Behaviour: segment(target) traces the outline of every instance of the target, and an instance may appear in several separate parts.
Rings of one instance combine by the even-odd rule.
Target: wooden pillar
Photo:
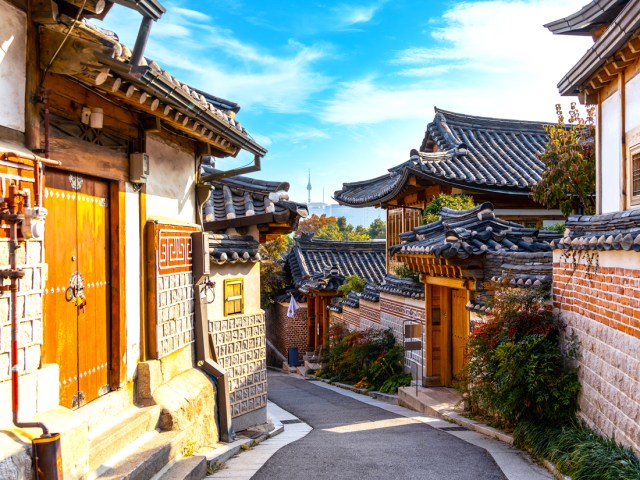
[[[441,323],[441,378],[443,386],[451,386],[452,378],[452,358],[451,335],[451,289],[447,287],[440,287]]]
[[[33,22],[32,1],[29,1],[27,5],[27,33],[26,56],[26,73],[25,96],[25,143],[27,148],[31,150],[37,150],[41,149],[40,119],[41,103],[35,100],[41,95],[40,88],[40,83],[42,76],[40,69],[38,49],[38,26]]]
[[[433,371],[433,314],[432,309],[433,295],[432,288],[438,288],[429,284],[425,284],[425,305],[426,337],[426,349],[425,353],[426,373],[426,377],[431,377],[437,373]]]

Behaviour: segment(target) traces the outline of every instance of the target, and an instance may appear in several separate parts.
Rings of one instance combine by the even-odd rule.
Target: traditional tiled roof
[[[568,73],[559,81],[558,88],[561,94],[571,96],[583,93],[592,94],[608,83],[617,79],[619,70],[633,63],[640,55],[640,0],[624,0],[620,1],[604,0],[594,0],[571,16],[546,25],[553,33],[574,34],[580,35],[594,30],[598,27],[607,27],[605,31],[598,37],[594,44]],[[583,21],[584,29],[580,26]]]
[[[621,212],[597,215],[571,216],[566,223],[566,229],[564,237],[553,242],[553,247],[561,249],[582,250],[629,250],[640,251],[640,210],[635,209]]]
[[[332,267],[342,276],[357,275],[373,283],[380,283],[385,273],[386,264],[385,241],[347,242],[316,239],[308,235],[304,235],[295,239],[295,243],[287,257],[286,262],[291,272],[294,283],[297,288],[310,281],[318,281],[314,276],[324,276]]]
[[[526,228],[519,224],[502,220],[495,217],[493,204],[487,202],[472,209],[458,212],[446,209],[441,212],[441,219],[435,222],[417,227],[411,231],[399,235],[403,243],[391,247],[390,251],[392,255],[399,253],[406,254],[431,255],[447,259],[454,258],[463,259],[492,252],[550,252],[549,242],[560,235],[555,232]]]
[[[473,116],[455,113],[435,108],[435,118],[428,126],[420,151],[412,150],[408,160],[390,169],[388,174],[369,180],[344,184],[342,189],[334,193],[334,199],[344,205],[362,207],[383,204],[393,199],[406,188],[409,177],[413,176],[427,183],[448,185],[472,192],[488,192],[512,195],[529,195],[531,188],[540,180],[545,166],[536,156],[543,152],[548,139],[543,123]]]
[[[398,277],[393,275],[387,274],[381,284],[376,287],[379,292],[408,298],[419,299],[424,299],[425,295],[425,285],[415,279]]]
[[[488,256],[485,262],[485,270],[489,279],[495,284],[517,288],[544,287],[548,287],[552,282],[552,271],[551,267],[553,259],[552,251],[550,249],[542,252],[516,252],[506,251]]]
[[[57,73],[74,77],[86,86],[127,104],[133,109],[158,118],[183,134],[211,146],[220,152],[220,156],[237,155],[241,148],[259,157],[263,157],[267,151],[253,139],[236,119],[234,114],[240,109],[237,104],[200,91],[180,81],[158,65],[155,61],[142,57],[139,65],[132,64],[133,57],[130,48],[120,42],[116,34],[85,21],[79,22],[61,13],[57,23],[41,25],[43,35],[68,35],[68,39],[57,57],[68,60],[60,63],[54,61],[49,68],[49,73]]]
[[[251,225],[262,225],[277,224],[284,234],[293,231],[297,226],[299,219],[308,216],[308,211],[306,205],[289,201],[287,191],[289,187],[289,183],[258,180],[246,177],[238,176],[210,182],[210,195],[203,207],[202,212],[203,226],[206,231],[223,232],[229,228],[245,227]],[[208,174],[216,169],[203,160],[201,167],[201,173]]]
[[[566,17],[565,17],[543,25],[555,34],[580,35],[591,36],[595,30],[602,26],[607,25],[618,15],[628,0],[594,0],[584,6],[578,11]]]
[[[227,235],[211,234],[209,238],[210,256],[213,261],[219,264],[240,262],[243,263],[260,261],[259,246],[259,242],[250,236],[243,236],[237,235],[233,236]]]
[[[490,313],[493,309],[491,306],[479,301],[471,300],[465,305],[466,310],[484,315]]]
[[[377,285],[371,284],[366,284],[364,291],[360,294],[360,298],[366,301],[372,302],[376,303],[379,302],[379,290]]]

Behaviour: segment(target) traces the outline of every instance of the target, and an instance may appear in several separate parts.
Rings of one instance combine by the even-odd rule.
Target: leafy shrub
[[[566,224],[563,222],[559,223],[558,223],[544,227],[543,230],[552,231],[560,233],[564,232],[566,228]]]
[[[344,282],[337,290],[338,294],[345,296],[352,290],[359,293],[363,292],[366,284],[366,280],[361,277],[357,275],[351,275],[346,277]]]
[[[464,194],[456,194],[450,195],[441,193],[440,195],[434,196],[431,202],[427,205],[423,211],[423,224],[426,224],[434,222],[440,219],[440,210],[444,207],[456,210],[466,210],[475,207],[475,203],[472,197]]]
[[[575,420],[562,425],[541,423],[530,421],[521,421],[514,431],[514,445],[529,451],[535,458],[546,458],[556,463],[560,471],[576,480],[640,480],[640,459],[630,450],[612,440],[604,438],[596,434],[581,421]]]
[[[378,390],[386,383],[387,392],[397,391],[397,385],[403,385],[407,378],[401,376],[403,369],[403,348],[395,343],[395,338],[391,330],[370,329],[350,332],[344,324],[335,324],[329,330],[329,347],[326,357],[326,364],[322,375],[337,381],[351,383],[357,387]]]
[[[569,362],[560,346],[560,336],[561,326],[543,292],[535,289],[521,290],[500,288],[496,293],[493,312],[486,323],[478,324],[470,337],[468,345],[468,362],[463,381],[459,386],[467,395],[472,411],[489,418],[494,424],[511,429],[522,419],[536,419],[543,422],[562,422],[572,419],[577,409],[577,397],[580,387],[576,369],[569,366]]]
[[[394,274],[401,278],[409,278],[415,280],[419,280],[419,272],[416,272],[410,269],[407,265],[403,263],[394,269]]]

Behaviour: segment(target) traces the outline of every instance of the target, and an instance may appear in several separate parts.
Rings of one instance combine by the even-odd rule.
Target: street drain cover
[[[292,424],[303,423],[301,420],[297,419],[292,419],[288,420],[282,420],[281,423],[284,424]]]
[[[443,427],[439,428],[440,430],[445,431],[466,431],[468,430],[464,427],[460,426],[452,426],[450,427]]]

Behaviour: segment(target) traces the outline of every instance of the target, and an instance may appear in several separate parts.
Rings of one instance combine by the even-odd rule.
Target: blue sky
[[[387,173],[387,169],[408,159],[411,148],[419,148],[427,123],[433,119],[433,106],[462,113],[507,118],[554,121],[556,104],[560,101],[568,108],[571,98],[559,99],[555,85],[591,44],[590,38],[554,36],[541,25],[572,13],[585,4],[587,0],[486,0],[482,1],[388,0],[350,2],[285,0],[176,0],[162,2],[168,11],[153,27],[145,54],[182,81],[207,92],[239,103],[242,108],[237,118],[257,141],[269,150],[257,178],[290,182],[290,199],[307,202],[307,175],[311,169],[311,201],[332,201],[330,196],[345,183],[364,180]],[[123,43],[133,47],[141,16],[116,5],[101,25],[117,33]],[[245,163],[245,158],[218,161],[218,167],[225,169]]]

